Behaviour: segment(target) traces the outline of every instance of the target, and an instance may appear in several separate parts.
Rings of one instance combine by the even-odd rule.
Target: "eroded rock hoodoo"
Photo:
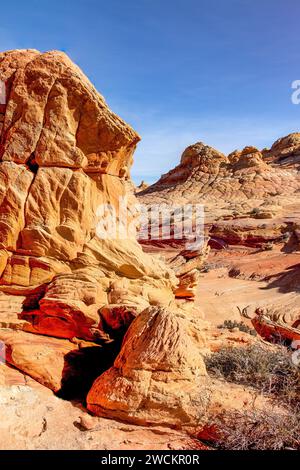
[[[119,306],[126,306],[133,314],[152,304],[173,303],[176,280],[172,272],[158,260],[144,254],[135,239],[118,240],[98,238],[96,231],[98,207],[109,202],[118,212],[119,197],[128,196],[128,204],[134,204],[133,196],[125,189],[134,150],[139,138],[133,129],[110,111],[102,97],[78,68],[61,52],[48,52],[43,54],[33,50],[7,52],[0,55],[0,77],[7,85],[7,101],[4,114],[0,114],[3,125],[1,140],[0,186],[0,263],[1,303],[9,303],[11,294],[22,296],[24,300],[21,316],[23,329],[64,338],[78,337],[90,340],[95,339],[106,322],[108,313]],[[105,319],[101,315],[100,308],[105,308]]]

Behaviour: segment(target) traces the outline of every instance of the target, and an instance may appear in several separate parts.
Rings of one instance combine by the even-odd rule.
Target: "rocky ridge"
[[[299,226],[300,222],[299,203],[300,176],[299,169],[300,147],[300,133],[293,133],[276,141],[270,148],[260,151],[254,147],[249,146],[240,151],[235,151],[227,156],[200,142],[190,146],[183,152],[179,165],[161,177],[157,183],[137,194],[140,201],[145,205],[169,203],[194,204],[200,203],[204,204],[206,234],[209,239],[208,244],[211,248],[206,265],[207,272],[201,275],[198,286],[198,296],[199,308],[203,309],[205,318],[213,322],[229,319],[239,320],[241,311],[246,308],[256,327],[261,332],[262,328],[258,326],[264,317],[280,325],[282,338],[282,326],[286,326],[286,335],[289,340],[293,333],[289,329],[299,325],[300,318],[299,309]],[[211,289],[214,293],[212,298],[209,293]]]

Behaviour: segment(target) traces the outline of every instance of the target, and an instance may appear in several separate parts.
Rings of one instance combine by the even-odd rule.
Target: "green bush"
[[[225,320],[224,323],[218,326],[219,329],[227,329],[231,330],[235,328],[237,328],[241,331],[249,334],[255,336],[257,335],[257,332],[244,323],[230,320]]]
[[[260,208],[256,207],[251,210],[251,215],[258,215],[260,212]]]

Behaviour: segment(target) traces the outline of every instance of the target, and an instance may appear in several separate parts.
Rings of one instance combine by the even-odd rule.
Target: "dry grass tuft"
[[[259,392],[269,396],[285,407],[292,408],[300,408],[300,368],[294,365],[286,348],[279,346],[271,350],[260,344],[255,344],[245,347],[226,347],[217,352],[212,354],[205,359],[207,370],[209,374],[219,378],[223,378],[227,381],[249,386],[258,390]]]
[[[272,400],[274,404],[278,405],[282,408],[275,407],[264,410],[253,409],[246,411],[235,411],[225,412],[221,415],[212,417],[210,422],[218,431],[218,441],[214,443],[217,448],[227,450],[271,450],[294,449],[300,450],[300,368],[292,363],[291,357],[287,349],[281,346],[270,349],[264,345],[258,343],[245,347],[226,347],[217,352],[212,354],[205,359],[207,369],[209,374],[215,377],[256,389],[257,394],[263,394]]]
[[[300,450],[300,416],[292,413],[288,415],[275,412],[256,410],[250,411],[237,411],[225,414],[215,418],[214,425],[218,427],[219,431],[218,441],[215,446],[222,450]]]

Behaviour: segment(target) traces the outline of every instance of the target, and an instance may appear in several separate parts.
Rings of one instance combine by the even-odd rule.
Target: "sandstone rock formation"
[[[155,307],[150,307],[137,317],[131,325],[124,339],[121,351],[114,363],[113,367],[99,377],[93,385],[87,397],[88,409],[99,415],[116,418],[141,424],[152,423],[179,427],[184,426],[196,426],[200,424],[206,407],[205,396],[200,395],[203,379],[206,375],[206,369],[200,352],[205,346],[205,342],[198,319],[186,317],[182,314]]]
[[[133,447],[182,448],[205,448],[202,444],[186,436],[181,430],[201,437],[209,425],[208,416],[217,410],[246,409],[252,406],[250,389],[211,378],[206,371],[204,356],[226,345],[250,344],[260,339],[244,332],[218,328],[220,321],[244,311],[248,325],[262,314],[290,326],[289,332],[297,332],[299,317],[299,290],[297,260],[300,236],[300,214],[297,210],[299,185],[298,164],[299,134],[293,134],[276,142],[270,150],[251,147],[225,155],[201,143],[188,147],[182,156],[181,163],[148,189],[143,184],[137,192],[140,202],[204,203],[208,212],[201,245],[186,249],[186,240],[136,240],[134,231],[121,236],[104,236],[112,223],[110,215],[124,228],[124,205],[133,228],[137,225],[136,200],[130,174],[133,155],[139,137],[134,130],[113,113],[79,68],[63,53],[55,51],[43,53],[33,50],[20,50],[0,53],[0,78],[6,85],[6,103],[0,106],[0,345],[6,346],[0,352],[10,365],[0,365],[0,415],[9,428],[8,448],[50,448],[108,448],[113,433],[115,448],[130,448],[124,437],[131,432]],[[29,406],[34,406],[38,417],[32,426],[28,426]],[[79,400],[80,409],[57,397]],[[261,395],[257,401],[262,408],[267,407],[267,399]],[[35,382],[46,386],[59,396],[54,396]],[[157,228],[162,231],[165,222],[156,220]],[[171,230],[173,236],[177,223],[173,216]],[[59,420],[63,437],[55,432]],[[121,424],[102,417],[135,424]],[[87,415],[86,405],[95,416]],[[96,435],[85,438],[82,432]]]
[[[298,170],[299,165],[298,164],[300,160],[300,133],[292,133],[285,137],[279,139],[272,145],[271,149],[264,149],[262,152],[265,161],[288,168],[288,167],[292,168],[296,166]]]
[[[296,238],[299,218],[295,216],[300,186],[300,174],[298,170],[298,155],[300,151],[299,134],[292,134],[284,138],[280,139],[268,150],[260,151],[254,147],[247,146],[241,151],[235,151],[227,156],[200,142],[188,147],[183,153],[179,165],[161,177],[159,181],[143,191],[137,193],[138,200],[147,206],[154,204],[203,204],[205,214],[206,234],[211,236],[210,246],[222,246],[222,244],[238,244],[252,246],[261,246],[266,243],[279,242],[291,231]]]
[[[274,163],[280,152],[286,153],[290,156],[300,153],[299,134],[293,134],[286,138],[279,140],[266,155],[266,151],[261,152],[254,147],[246,147],[241,151],[236,151],[226,156],[220,152],[200,142],[190,146],[183,153],[179,165],[160,178],[158,182],[138,194],[139,199],[143,202],[147,203],[168,201],[180,203],[213,202],[222,202],[228,205],[238,201],[244,203],[251,199],[252,210],[256,201],[259,205],[265,201],[267,197],[279,195],[292,195],[299,189],[299,177],[296,168],[296,159],[292,160],[293,164],[289,173],[278,165],[268,163]]]
[[[126,189],[133,152],[140,137],[128,125],[110,111],[102,97],[79,69],[65,54],[55,51],[42,54],[34,50],[4,52],[0,56],[0,79],[6,83],[7,101],[1,109],[0,179],[0,290],[6,293],[8,305],[12,294],[26,297],[26,307],[17,314],[31,324],[26,326],[27,330],[64,338],[78,337],[92,340],[98,337],[103,325],[100,309],[108,305],[130,307],[135,314],[151,304],[172,304],[177,281],[171,270],[158,260],[144,254],[134,238],[117,240],[98,237],[97,225],[103,214],[98,210],[108,204],[120,218],[119,198],[127,198],[126,203],[129,207],[135,204],[134,196]],[[20,327],[20,318],[16,318],[16,323]]]
[[[0,341],[6,344],[6,360],[14,366],[52,390],[57,392],[61,389],[63,372],[65,365],[65,356],[74,350],[78,350],[77,346],[66,340],[45,337],[38,335],[34,335],[21,331],[16,331],[4,328],[0,330]]]
[[[164,309],[150,307],[136,318],[127,332],[121,350],[112,367],[96,379],[87,397],[87,405],[89,410],[98,416],[112,418],[140,425],[163,426],[183,430],[189,434],[204,439],[210,426],[210,421],[214,415],[224,412],[253,409],[254,400],[256,409],[268,410],[274,407],[263,395],[257,396],[245,387],[215,379],[208,375],[204,363],[204,356],[225,346],[246,345],[260,340],[240,331],[224,333],[212,331],[209,325],[197,316],[186,315],[181,312],[169,312]]]
[[[161,178],[157,183],[137,194],[139,200],[146,205],[167,203],[194,204],[203,203],[205,212],[205,227],[211,251],[204,261],[202,268],[207,267],[207,274],[202,274],[197,287],[196,301],[206,318],[216,324],[229,319],[239,320],[240,312],[245,308],[250,309],[253,320],[258,331],[262,331],[255,319],[256,312],[278,325],[294,328],[300,320],[299,311],[299,228],[300,217],[299,206],[300,174],[299,169],[300,147],[300,133],[294,133],[277,140],[270,148],[259,151],[256,147],[249,146],[240,151],[235,151],[227,156],[200,142],[188,147],[182,155],[180,164]]]
[[[203,359],[199,352],[206,345],[200,330],[206,323],[189,316],[190,310],[185,304],[186,299],[193,298],[198,279],[198,272],[207,254],[207,248],[190,253],[182,251],[165,264],[160,257],[144,253],[133,232],[124,236],[104,236],[112,219],[105,220],[107,213],[116,213],[116,222],[123,223],[123,201],[129,213],[129,222],[136,223],[134,210],[135,200],[130,182],[129,170],[132,163],[132,156],[139,137],[131,128],[109,110],[104,100],[78,68],[62,53],[54,51],[42,54],[33,50],[7,52],[0,55],[0,78],[6,83],[7,101],[1,110],[0,177],[0,340],[6,347],[6,360],[13,366],[62,396],[72,398],[78,394],[83,401],[95,378],[95,383],[89,393],[88,406],[98,414],[99,408],[108,409],[106,417],[120,416],[126,421],[195,426],[200,422],[205,407],[198,389],[206,373]],[[119,350],[122,338],[130,328],[114,366],[110,368]],[[99,235],[98,222],[103,230]],[[115,388],[110,375],[117,383]]]

